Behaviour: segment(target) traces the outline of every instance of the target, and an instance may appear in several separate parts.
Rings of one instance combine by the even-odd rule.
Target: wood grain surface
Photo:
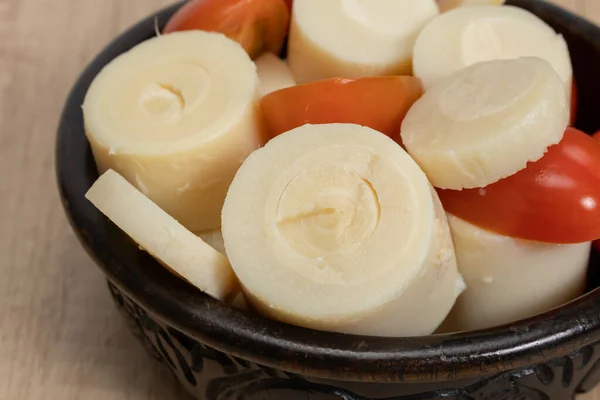
[[[78,244],[63,215],[55,185],[53,165],[53,147],[59,115],[68,92],[81,70],[105,44],[135,21],[167,4],[168,0],[0,0],[0,400],[36,400],[49,399],[72,400],[153,400],[188,399],[169,374],[147,356],[141,346],[133,339],[111,303],[101,274]],[[600,24],[600,0],[553,0],[568,8]],[[600,399],[600,389],[596,394],[588,394],[584,399]]]

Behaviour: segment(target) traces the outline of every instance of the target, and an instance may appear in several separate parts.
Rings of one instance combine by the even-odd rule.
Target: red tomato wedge
[[[201,30],[219,32],[240,43],[253,59],[257,57],[264,52],[272,52],[278,54],[281,50],[288,31],[290,12],[283,0],[192,0],[186,4],[171,17],[163,31],[166,34],[176,31],[191,30]]]
[[[400,126],[408,110],[423,93],[422,83],[418,78],[407,76],[388,76],[351,79],[334,78],[296,86],[270,93],[262,98],[261,105],[269,133],[269,139],[292,129],[306,124],[343,123],[352,123],[370,127],[383,133],[399,142],[400,138]]]
[[[442,203],[447,211],[482,228],[510,237],[553,243],[580,243],[600,238],[600,143],[584,133],[573,128],[567,128],[564,137],[558,145],[551,146],[540,160],[528,164],[527,168],[509,177],[483,188],[458,191],[448,190],[438,190]]]
[[[600,238],[599,240],[595,240],[593,243],[593,247],[594,247],[596,251],[600,252]],[[592,136],[595,140],[600,141],[600,131],[595,132]]]
[[[293,0],[285,0],[285,1],[287,5],[289,10],[291,11],[293,7]]]

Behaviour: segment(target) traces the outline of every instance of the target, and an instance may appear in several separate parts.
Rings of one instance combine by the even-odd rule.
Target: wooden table
[[[146,356],[142,348],[130,335],[111,303],[101,274],[79,246],[63,215],[55,186],[53,167],[53,147],[59,114],[68,91],[85,64],[112,38],[135,21],[170,2],[166,0],[0,0],[0,400],[36,400],[49,399],[72,400],[166,400],[187,398],[168,373]],[[600,23],[600,0],[553,0],[559,3]],[[596,395],[587,395],[585,399],[600,399],[600,389]]]

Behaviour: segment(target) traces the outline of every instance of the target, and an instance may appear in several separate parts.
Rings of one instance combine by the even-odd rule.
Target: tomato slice
[[[408,110],[423,93],[422,83],[418,78],[407,76],[389,76],[385,77],[371,77],[352,79],[333,78],[296,86],[273,92],[263,97],[261,101],[261,106],[271,138],[297,127],[307,124],[342,123],[352,123],[370,127],[387,135],[398,142],[400,141],[400,126]]]
[[[280,0],[192,0],[179,9],[171,18],[163,30],[165,34],[176,31],[191,30],[201,30],[219,32],[240,43],[253,59],[257,57],[264,52],[272,52],[278,54],[281,50],[288,31],[290,17],[290,13],[284,1]]]
[[[538,161],[531,163],[524,169],[509,177],[483,188],[458,191],[448,190],[438,190],[442,203],[447,211],[478,226],[506,236],[552,243],[580,243],[600,238],[600,143],[584,133],[573,128],[568,127],[560,144],[549,147],[547,153]]]
[[[286,4],[287,5],[289,10],[291,11],[293,7],[293,0],[285,0]]]
[[[600,239],[596,239],[598,240],[593,241],[593,245],[594,249],[598,252],[600,252]],[[595,132],[592,136],[595,140],[600,141],[600,131]]]

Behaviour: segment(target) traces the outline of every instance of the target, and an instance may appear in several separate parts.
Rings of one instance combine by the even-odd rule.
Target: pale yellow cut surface
[[[484,187],[501,179],[512,175],[526,167],[527,163],[541,158],[549,146],[558,143],[562,138],[569,119],[569,106],[561,79],[548,62],[538,58],[522,58],[513,60],[497,60],[475,64],[459,71],[435,84],[413,105],[402,124],[401,137],[407,150],[425,172],[434,186],[439,188],[459,190],[465,188]]]
[[[294,324],[323,330],[394,337],[431,334],[446,316],[462,289],[445,214],[437,197],[425,175],[405,151],[388,137],[372,129],[350,124],[304,125],[278,136],[248,158],[238,172],[230,188],[224,205],[222,230],[227,254],[253,306],[268,316]]]

